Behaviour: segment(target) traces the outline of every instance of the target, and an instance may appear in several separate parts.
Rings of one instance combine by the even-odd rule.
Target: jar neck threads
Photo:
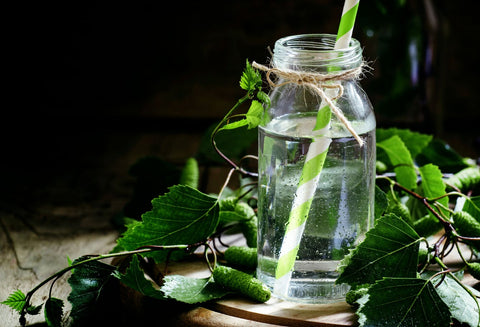
[[[336,36],[329,34],[304,34],[285,37],[276,41],[273,52],[273,64],[275,68],[310,72],[325,73],[331,72],[333,70],[347,70],[354,69],[362,65],[362,50],[359,42],[355,39],[351,39],[350,43],[348,48],[338,49],[334,49]]]

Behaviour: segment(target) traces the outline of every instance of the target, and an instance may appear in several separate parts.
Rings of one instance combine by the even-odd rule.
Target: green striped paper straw
[[[331,141],[331,138],[323,136],[330,127],[331,111],[328,105],[321,103],[319,113],[318,111],[316,124],[314,128],[314,133],[319,136],[314,138],[313,142],[310,144],[295,195],[280,252],[275,275],[274,294],[287,297],[288,292],[288,288],[302,237],[314,195]],[[359,4],[359,0],[345,0],[334,49],[339,49],[348,47],[351,37]]]
[[[335,49],[340,49],[348,47],[351,39],[356,17],[360,0],[346,0],[343,8],[342,15],[339,26],[335,45]]]

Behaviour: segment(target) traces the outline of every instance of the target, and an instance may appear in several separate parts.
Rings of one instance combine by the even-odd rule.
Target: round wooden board
[[[225,299],[202,305],[200,310],[195,309],[183,314],[181,320],[186,324],[190,326],[260,326],[267,324],[278,326],[320,326],[324,327],[355,326],[357,319],[352,308],[344,301],[335,303],[321,304],[307,304],[284,301],[274,298],[265,303],[260,303],[239,297]],[[197,259],[169,263],[167,272],[195,278],[205,278],[211,274],[205,263]],[[211,323],[203,323],[209,321]]]
[[[215,311],[231,316],[233,316],[252,321],[284,326],[320,326],[324,327],[355,326],[357,321],[353,309],[345,302],[341,302],[325,304],[306,304],[283,301],[272,297],[268,302],[259,304],[245,299],[231,299],[221,300],[211,304],[210,308]]]

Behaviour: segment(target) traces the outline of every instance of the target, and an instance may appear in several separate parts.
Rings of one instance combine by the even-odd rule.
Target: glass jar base
[[[345,295],[350,289],[349,285],[345,284],[335,285],[335,279],[325,278],[318,278],[314,279],[310,278],[298,279],[292,279],[290,282],[287,294],[277,294],[273,291],[275,283],[275,278],[271,276],[258,274],[258,271],[256,276],[272,290],[272,296],[286,301],[310,304],[323,304],[341,302],[345,300]]]

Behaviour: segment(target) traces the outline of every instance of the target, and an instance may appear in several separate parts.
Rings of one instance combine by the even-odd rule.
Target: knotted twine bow
[[[337,107],[334,101],[341,97],[343,93],[343,87],[338,81],[349,79],[358,79],[362,72],[363,62],[358,68],[325,74],[291,70],[285,69],[281,69],[274,67],[269,67],[253,62],[252,66],[257,69],[266,72],[266,79],[270,86],[277,87],[291,83],[305,86],[313,90],[330,108],[335,115],[343,124],[356,140],[360,146],[363,146],[364,141],[360,138],[344,115],[340,108]],[[326,94],[325,89],[337,89],[337,94],[332,97]],[[271,75],[272,73],[284,82],[278,83],[272,80]]]

